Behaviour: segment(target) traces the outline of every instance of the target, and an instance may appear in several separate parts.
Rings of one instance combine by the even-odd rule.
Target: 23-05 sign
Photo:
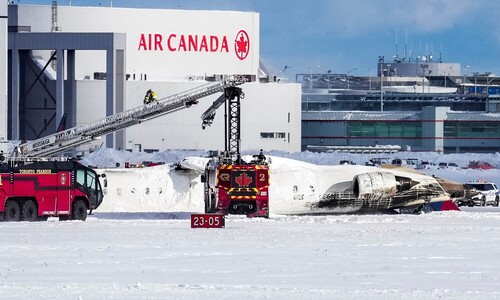
[[[225,220],[224,215],[220,214],[191,214],[191,228],[223,228],[225,225]]]

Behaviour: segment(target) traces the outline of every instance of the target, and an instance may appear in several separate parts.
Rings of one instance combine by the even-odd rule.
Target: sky
[[[326,73],[329,69],[333,73],[349,73],[353,75],[375,75],[378,57],[383,56],[390,62],[395,54],[403,58],[406,43],[407,56],[432,55],[435,60],[441,58],[443,62],[460,63],[462,67],[469,66],[465,72],[467,74],[491,72],[500,75],[500,39],[498,11],[500,11],[500,1],[492,0],[408,0],[404,1],[392,0],[352,0],[348,1],[328,0],[303,1],[295,0],[284,1],[248,0],[235,1],[225,0],[176,0],[164,1],[144,0],[140,1],[126,0],[68,0],[58,1],[58,5],[98,5],[120,7],[165,8],[250,11],[260,12],[261,58],[278,72],[285,70],[285,75],[292,81],[296,73]],[[14,3],[29,4],[52,4],[50,0],[15,0]]]

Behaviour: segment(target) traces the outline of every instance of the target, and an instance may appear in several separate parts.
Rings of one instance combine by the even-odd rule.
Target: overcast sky
[[[66,0],[58,1],[58,5],[97,5],[123,7],[166,8],[255,11],[260,13],[261,58],[279,71],[288,65],[287,76],[293,80],[294,73],[325,72],[330,69],[333,73],[348,73],[355,75],[375,75],[378,56],[383,56],[391,61],[395,53],[403,57],[406,43],[407,55],[415,58],[419,55],[432,55],[435,61],[440,58],[445,62],[461,63],[462,67],[469,66],[467,73],[480,72],[492,72],[500,76],[500,0],[345,0],[274,0],[171,0],[165,1],[143,0],[139,1],[131,0]],[[51,4],[51,0],[14,0],[22,4]]]

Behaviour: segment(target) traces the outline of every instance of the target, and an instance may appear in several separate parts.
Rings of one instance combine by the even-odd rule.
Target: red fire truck
[[[253,160],[248,163],[224,163],[218,164],[219,158],[212,158],[208,164],[202,177],[205,187],[205,213],[236,214],[244,214],[250,217],[269,217],[269,195],[268,191],[269,183],[269,169],[266,161],[257,160]]]
[[[269,167],[262,152],[258,155],[254,155],[250,161],[245,161],[241,158],[240,149],[240,99],[245,97],[240,87],[227,87],[224,93],[202,116],[203,123],[202,127],[212,124],[217,108],[225,103],[225,150],[221,155],[212,157],[207,164],[201,180],[204,184],[205,213],[225,214],[245,214],[250,217],[269,217]]]
[[[83,220],[87,218],[88,210],[92,211],[100,205],[103,199],[103,194],[99,178],[106,175],[99,175],[93,170],[75,161],[46,161],[42,162],[26,162],[15,165],[11,163],[0,163],[0,220],[11,221],[28,221],[45,220],[50,216],[57,217],[61,220]],[[106,185],[106,179],[103,184]]]

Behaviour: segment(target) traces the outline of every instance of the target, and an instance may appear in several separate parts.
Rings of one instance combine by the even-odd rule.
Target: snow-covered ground
[[[164,166],[133,170],[111,169],[116,163],[148,161],[177,162],[187,156],[204,156],[202,152],[171,151],[153,154],[134,154],[103,149],[86,156],[83,163],[109,168],[105,172],[128,172],[134,180],[112,183],[101,207],[84,222],[77,221],[61,222],[54,217],[45,222],[0,223],[0,299],[39,299],[43,297],[54,299],[339,299],[500,299],[500,209],[496,207],[467,208],[460,212],[437,212],[419,215],[361,215],[287,216],[272,214],[270,219],[249,219],[239,216],[226,216],[226,227],[222,229],[190,229],[190,212],[202,210],[202,198],[196,194],[199,190],[190,180],[182,181],[179,176],[168,176],[168,168]],[[377,155],[323,153],[323,154],[303,153],[265,153],[269,156],[280,156],[318,164],[333,165],[344,159],[360,164]],[[500,166],[500,155],[442,155],[423,153],[397,153],[391,157],[412,157],[439,162],[455,162],[462,166],[467,165],[469,160],[484,160]],[[475,179],[485,179],[500,183],[499,170],[480,171],[459,169],[442,170],[435,168],[426,173],[463,182]]]

